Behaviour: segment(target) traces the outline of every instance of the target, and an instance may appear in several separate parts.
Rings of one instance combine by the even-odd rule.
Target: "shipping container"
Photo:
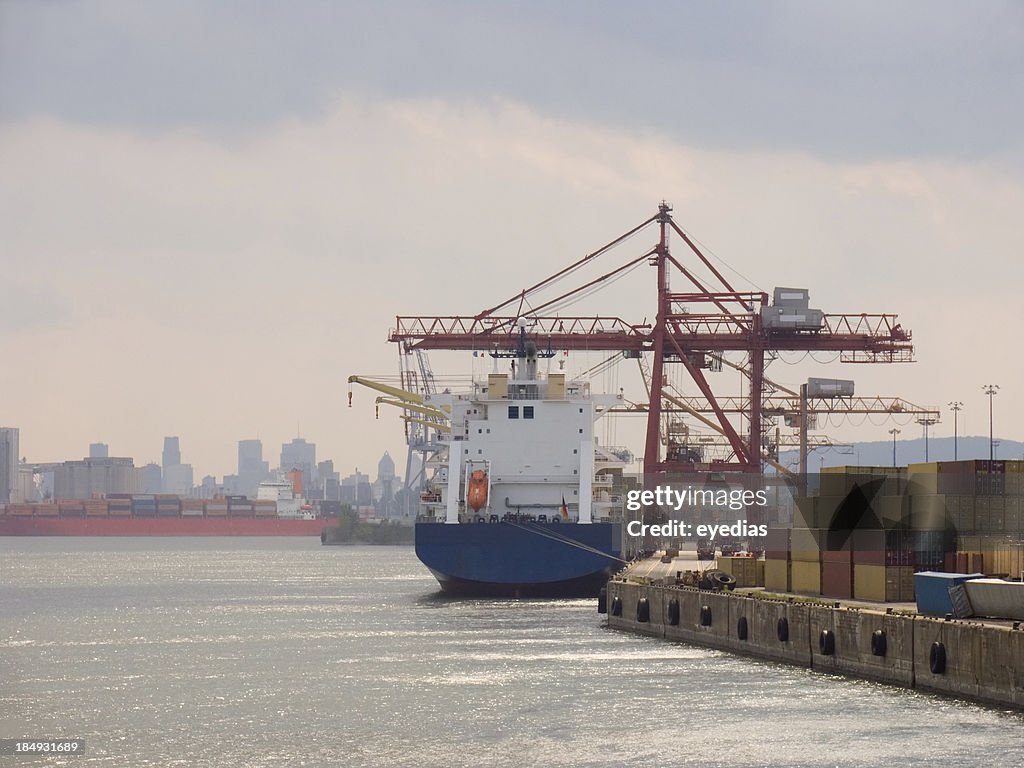
[[[791,571],[791,563],[787,560],[765,560],[764,570],[765,586],[766,590],[780,592],[788,592],[792,591]]]
[[[843,599],[853,599],[853,564],[848,560],[844,562],[836,562],[823,561],[821,567],[821,596]]]
[[[883,602],[904,602],[913,600],[913,569],[908,566],[886,566],[867,564],[858,564],[854,566],[853,579],[853,598]]]
[[[788,561],[790,550],[790,535],[791,529],[778,527],[769,527],[764,541],[765,547],[765,559]]]
[[[807,562],[794,560],[791,564],[791,577],[792,591],[799,594],[810,595],[821,595],[821,564],[817,562]]]
[[[717,563],[718,568],[735,577],[737,587],[754,587],[763,585],[763,580],[759,581],[758,560],[752,557],[719,557]]]
[[[945,616],[949,614],[955,614],[950,593],[950,588],[975,578],[981,578],[985,574],[942,573],[925,571],[916,573],[913,578],[918,612],[925,615],[938,616]]]
[[[855,384],[852,380],[831,379],[810,377],[807,381],[806,392],[808,398],[828,398],[853,397]]]
[[[864,564],[885,565],[887,549],[886,542],[886,531],[861,529],[853,531],[853,545],[852,560],[854,564]]]
[[[954,526],[953,518],[950,514],[948,509],[945,495],[934,495],[930,494],[910,497],[910,517],[911,527],[916,530],[941,530]]]
[[[794,561],[818,563],[820,559],[820,529],[813,529],[794,528],[790,530],[791,550],[790,559]]]

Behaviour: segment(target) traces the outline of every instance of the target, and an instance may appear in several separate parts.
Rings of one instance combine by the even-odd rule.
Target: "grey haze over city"
[[[374,419],[373,393],[357,390],[348,409],[347,376],[395,374],[397,353],[386,337],[398,314],[475,314],[649,218],[662,198],[673,203],[675,220],[733,270],[741,287],[807,286],[813,306],[832,312],[895,312],[914,335],[918,363],[889,366],[823,366],[799,356],[774,362],[769,375],[790,386],[813,374],[856,379],[859,393],[893,395],[945,409],[932,437],[952,435],[948,401],[963,401],[959,434],[987,435],[989,412],[982,385],[996,382],[996,437],[1024,437],[1020,292],[1024,279],[1019,218],[1024,206],[1024,5],[1000,2],[476,3],[9,2],[0,3],[0,352],[0,425],[20,428],[22,454],[37,462],[81,458],[96,440],[140,465],[159,460],[163,436],[176,435],[198,475],[234,473],[239,439],[261,438],[269,455],[301,433],[342,473],[373,470],[382,453],[402,454],[402,427],[394,412]],[[598,293],[575,309],[642,320],[655,314],[653,276],[642,269],[606,296]],[[891,421],[829,424],[840,441],[885,441]],[[452,376],[483,372],[489,363],[438,354],[434,369]],[[626,245],[637,256],[654,242],[649,232]],[[579,373],[595,361],[569,355],[566,369]],[[642,450],[631,425],[614,438]],[[627,372],[607,386],[639,387]],[[920,437],[918,426],[901,422],[906,437]]]

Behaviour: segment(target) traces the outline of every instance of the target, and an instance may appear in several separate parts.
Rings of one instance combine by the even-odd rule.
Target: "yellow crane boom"
[[[359,384],[394,398],[419,405],[424,404],[424,399],[422,395],[402,389],[402,388],[389,385],[356,375],[353,375],[348,378],[349,388],[348,396],[349,400],[349,407],[351,407],[352,401],[352,384]]]
[[[451,432],[451,427],[447,424],[442,424],[421,419],[410,416],[402,415],[401,418],[407,423],[415,423],[420,424],[431,429],[437,430],[441,432]]]
[[[414,404],[381,396],[376,398],[377,414],[379,419],[379,407],[381,404],[390,405],[402,408],[409,411],[418,413],[447,421],[449,420],[449,415],[442,410],[428,406]]]

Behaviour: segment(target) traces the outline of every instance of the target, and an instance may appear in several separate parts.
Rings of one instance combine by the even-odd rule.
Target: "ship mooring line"
[[[596,554],[621,563],[628,564],[629,561],[623,559],[609,554],[573,539],[527,525],[523,525],[510,521],[506,521],[510,525],[535,534],[567,545],[576,547],[592,554]]]

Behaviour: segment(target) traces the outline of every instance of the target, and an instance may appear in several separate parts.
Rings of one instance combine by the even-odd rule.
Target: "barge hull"
[[[153,536],[181,537],[190,536],[320,536],[325,521],[318,519],[257,518],[239,517],[192,518],[188,517],[82,517],[68,518],[20,517],[0,516],[0,536],[130,536],[134,537]]]

